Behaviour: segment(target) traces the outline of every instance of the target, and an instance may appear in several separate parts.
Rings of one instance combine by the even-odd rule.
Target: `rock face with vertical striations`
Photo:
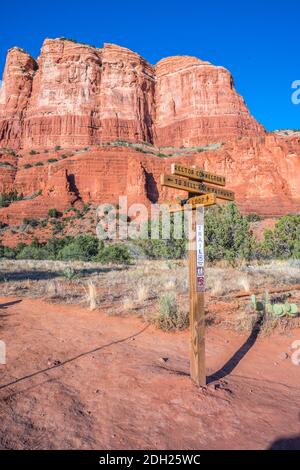
[[[230,138],[234,137],[263,135],[265,131],[250,114],[243,99],[235,90],[231,74],[224,67],[217,67],[193,57],[170,57],[159,62],[156,67],[157,84],[156,89],[156,141],[158,145],[170,145],[179,146],[183,145],[189,147],[207,144],[213,142],[226,141]]]
[[[124,140],[132,142],[146,142],[161,146],[195,146],[239,136],[252,136],[266,132],[250,114],[243,100],[235,91],[232,77],[227,70],[192,57],[173,57],[162,60],[154,67],[137,54],[125,48],[109,44],[100,49],[62,39],[46,39],[37,62],[22,50],[15,48],[9,51],[0,95],[1,147],[22,148],[39,148],[55,146],[76,146],[95,145],[116,140]]]
[[[33,79],[37,66],[35,60],[29,56],[26,52],[18,48],[14,48],[9,50],[7,57],[0,94],[0,147],[5,147],[18,148],[24,145],[23,137],[24,121],[32,91]]]
[[[21,49],[13,48],[8,53],[0,94],[0,193],[17,190],[25,199],[0,210],[0,221],[11,224],[18,224],[26,217],[44,217],[53,206],[60,210],[83,203],[118,202],[118,195],[128,195],[130,203],[141,202],[149,204],[172,196],[177,192],[160,187],[160,173],[170,171],[171,162],[202,166],[206,170],[224,174],[228,181],[228,187],[236,192],[238,205],[245,212],[255,212],[268,216],[300,212],[300,134],[296,132],[284,133],[268,133],[251,115],[242,97],[236,92],[231,74],[225,69],[193,57],[171,57],[162,60],[154,67],[139,55],[123,47],[107,44],[101,49],[63,39],[46,39],[37,62]]]

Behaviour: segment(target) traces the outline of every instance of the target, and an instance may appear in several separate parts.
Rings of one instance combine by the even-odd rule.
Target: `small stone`
[[[278,356],[280,360],[285,360],[289,358],[289,354],[285,352],[283,352],[278,355]]]
[[[161,357],[160,360],[161,362],[166,363],[169,361],[169,358],[165,357]]]

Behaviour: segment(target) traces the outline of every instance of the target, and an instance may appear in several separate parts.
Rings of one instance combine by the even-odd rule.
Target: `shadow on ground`
[[[263,320],[261,316],[256,322],[252,329],[251,333],[247,339],[244,343],[238,350],[226,363],[223,367],[213,374],[208,377],[207,382],[209,384],[213,382],[218,381],[222,379],[231,374],[240,362],[254,345],[257,340],[261,327]]]
[[[29,280],[37,281],[40,280],[50,280],[62,277],[63,275],[63,270],[59,271],[37,270],[23,270],[21,271],[0,273],[0,282],[15,282]],[[125,267],[103,267],[97,268],[75,269],[74,272],[74,277],[78,276],[83,277],[87,277],[93,274],[104,274],[113,271],[122,271],[128,269]]]
[[[300,434],[299,436],[281,439],[274,441],[268,449],[269,450],[300,450]]]

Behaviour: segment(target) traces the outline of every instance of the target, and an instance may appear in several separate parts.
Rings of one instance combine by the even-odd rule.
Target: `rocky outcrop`
[[[224,68],[215,66],[192,57],[170,57],[159,62],[156,67],[157,84],[156,89],[156,139],[157,145],[163,145],[185,146],[189,147],[207,144],[213,142],[226,142],[230,139],[243,136],[254,136],[263,135],[265,131],[250,114],[242,97],[235,92],[232,75]]]
[[[29,56],[26,52],[18,48],[12,48],[8,53],[4,72],[2,85],[0,91],[0,147],[19,148],[23,145],[23,133],[24,119],[28,105],[29,100],[32,94],[32,89],[33,79],[37,66],[35,60]]]
[[[217,67],[192,57],[173,57],[160,61],[155,68],[137,54],[125,48],[108,44],[99,49],[64,39],[46,39],[37,62],[21,49],[12,49],[8,55],[0,98],[0,115],[1,123],[0,146],[14,148],[45,148],[59,146],[84,146],[119,140],[135,142],[146,142],[161,146],[194,146],[226,140],[238,136],[250,136],[264,133],[263,129],[250,114],[242,98],[236,93],[230,73],[222,67]]]
[[[118,202],[119,195],[127,195],[129,204],[142,202],[147,204],[163,201],[179,192],[160,187],[160,173],[168,173],[173,162],[199,166],[226,176],[229,189],[235,190],[239,207],[245,212],[254,212],[267,216],[276,216],[291,212],[300,213],[300,134],[290,132],[267,134],[263,127],[251,116],[242,98],[235,90],[232,77],[227,70],[192,57],[173,57],[161,60],[154,68],[137,54],[125,48],[108,44],[100,49],[62,39],[54,40],[46,39],[37,62],[25,52],[16,48],[9,50],[0,95],[0,193],[16,190],[26,199],[0,210],[0,221],[13,225],[21,223],[24,218],[38,218],[46,216],[50,208],[61,210],[84,203]],[[112,142],[121,141],[147,143],[137,151],[131,146],[117,146]],[[220,144],[206,149],[198,147],[213,143]],[[168,158],[162,158],[161,153],[168,154]]]

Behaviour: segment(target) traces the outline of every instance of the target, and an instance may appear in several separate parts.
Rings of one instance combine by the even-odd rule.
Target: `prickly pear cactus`
[[[299,310],[298,306],[295,304],[291,304],[290,307],[291,307],[290,310],[289,315],[293,317],[294,317],[298,316]]]
[[[284,305],[282,304],[274,304],[273,307],[273,312],[275,316],[279,318],[284,316],[286,313],[284,309]]]
[[[297,317],[299,312],[299,307],[295,304],[290,304],[289,302],[283,303],[272,304],[270,300],[269,293],[265,291],[264,301],[258,301],[257,296],[253,294],[251,297],[252,304],[256,311],[260,312],[264,312],[269,316],[273,316],[277,318],[280,318],[286,315],[293,317]]]

